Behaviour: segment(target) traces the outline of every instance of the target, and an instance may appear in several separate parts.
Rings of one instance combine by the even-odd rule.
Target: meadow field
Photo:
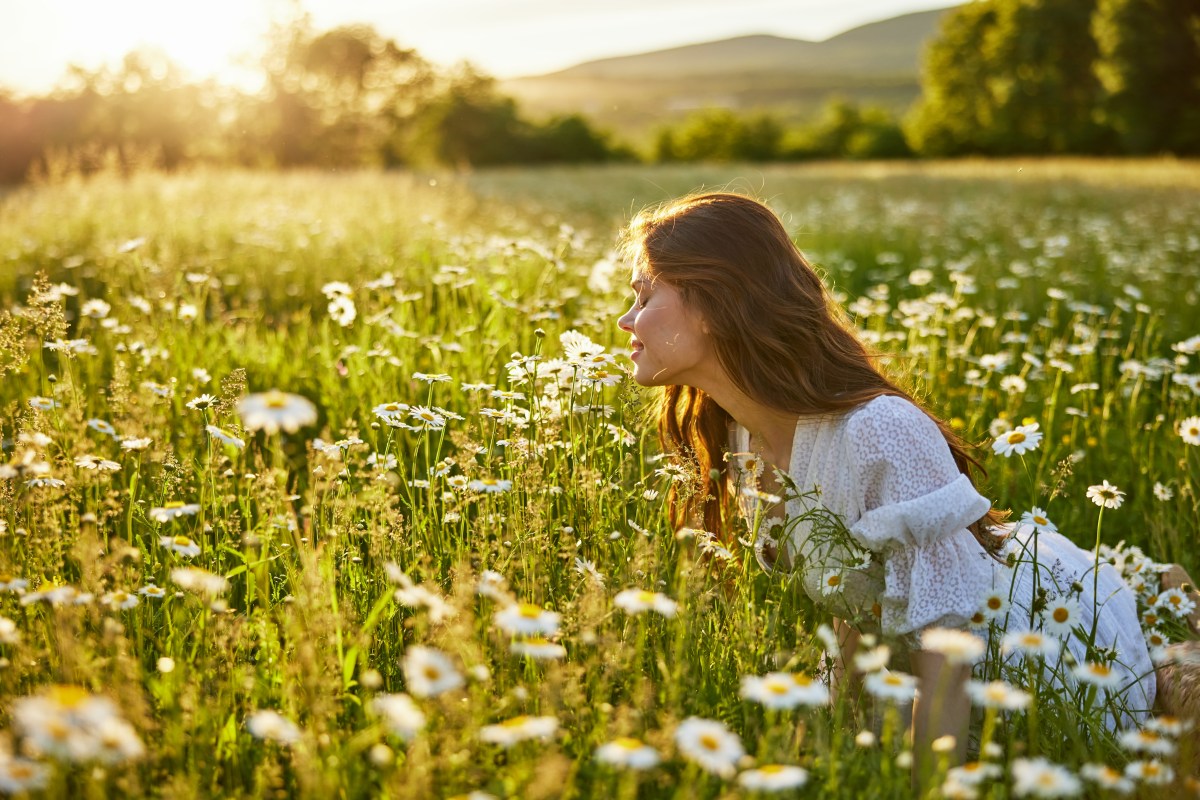
[[[1158,566],[1175,561],[1200,577],[1200,163],[1031,160],[942,164],[572,168],[447,174],[198,172],[72,180],[0,193],[0,793],[39,797],[666,798],[758,796],[909,798],[959,797],[1200,795],[1195,728],[1157,713],[1119,732],[1104,723],[1121,702],[1089,674],[1116,655],[1097,651],[1082,665],[1059,654],[1055,626],[982,606],[972,632],[982,652],[967,765],[950,765],[948,749],[914,754],[899,721],[912,693],[905,665],[877,647],[861,660],[862,688],[828,697],[824,660],[836,651],[827,613],[785,576],[763,573],[748,546],[755,529],[731,540],[668,525],[666,496],[690,481],[688,466],[662,454],[646,412],[655,397],[627,377],[628,338],[614,323],[630,301],[629,272],[614,250],[620,228],[641,206],[704,187],[749,192],[773,206],[891,373],[981,450],[983,493],[1019,520],[1057,530],[1119,568],[1135,591],[1152,655],[1191,637],[1185,618],[1196,594],[1160,591]],[[1027,628],[1050,643],[1036,652],[1005,637]],[[1006,457],[991,446],[1018,430],[1032,434]]]

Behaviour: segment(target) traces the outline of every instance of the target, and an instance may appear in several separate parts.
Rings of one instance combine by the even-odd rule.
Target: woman
[[[851,653],[859,631],[870,630],[908,647],[910,667],[925,685],[945,675],[941,656],[920,650],[920,632],[931,627],[965,627],[989,593],[1011,594],[1009,628],[1029,629],[1033,597],[1075,599],[1085,629],[1092,625],[1092,608],[1100,607],[1095,636],[1096,646],[1113,648],[1128,712],[1140,716],[1154,701],[1155,679],[1132,593],[1109,565],[1093,572],[1093,557],[1053,531],[1007,537],[1004,519],[974,487],[968,468],[978,465],[947,425],[927,412],[877,368],[776,216],[763,205],[739,194],[710,193],[691,196],[642,213],[628,226],[626,246],[633,268],[634,305],[617,323],[631,338],[634,377],[640,385],[664,387],[658,423],[663,444],[695,464],[698,485],[690,496],[672,503],[677,525],[690,518],[708,530],[730,534],[735,503],[754,528],[756,554],[764,568],[795,570],[810,597],[853,625],[844,625]],[[918,705],[914,715],[918,742],[951,732],[963,743],[968,710],[963,687],[970,668],[957,668],[936,725]],[[1076,660],[1085,661],[1087,645],[1070,636]],[[1013,571],[1004,563],[1018,547],[1021,561]],[[784,503],[771,503],[771,496],[787,495]]]

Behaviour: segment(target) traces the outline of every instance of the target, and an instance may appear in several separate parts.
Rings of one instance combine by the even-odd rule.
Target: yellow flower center
[[[526,603],[519,604],[518,611],[519,615],[528,619],[535,619],[540,617],[542,613],[542,609],[534,604]]]
[[[719,749],[720,745],[720,741],[714,735],[705,733],[699,737],[699,744],[704,748],[711,751],[715,751]]]
[[[1110,675],[1112,671],[1107,665],[1099,664],[1091,664],[1089,667],[1089,671],[1093,674],[1099,677],[1106,677]]]
[[[174,544],[181,547],[187,547],[192,545],[192,542],[189,537],[180,535],[173,538]]]
[[[786,695],[790,688],[782,683],[772,682],[767,684],[767,688],[770,693],[777,695]]]
[[[287,407],[287,397],[283,392],[273,391],[267,393],[264,400],[265,406],[272,409],[281,409]]]
[[[797,673],[792,675],[793,681],[796,685],[806,687],[812,685],[812,678],[804,674]]]
[[[836,586],[840,584],[841,580],[841,575],[831,575],[827,580],[827,585],[832,586]]]
[[[422,668],[422,673],[424,677],[432,681],[438,680],[441,676],[441,671],[436,667],[432,665],[427,665]]]
[[[57,685],[50,688],[49,695],[50,699],[61,708],[70,709],[77,708],[90,698],[90,694],[82,687],[71,685]]]
[[[1042,516],[1038,516],[1034,515],[1033,519],[1036,524],[1040,526],[1045,526],[1049,524],[1049,520]]]
[[[181,508],[186,504],[182,501],[170,501],[164,504],[164,509],[174,509]]]
[[[502,726],[508,728],[520,728],[524,726],[530,718],[526,715],[521,715],[505,721],[501,723]]]
[[[1054,609],[1052,616],[1055,622],[1060,624],[1064,623],[1068,620],[1070,615],[1068,609],[1061,607]]]
[[[785,766],[773,764],[769,764],[759,767],[760,772],[768,774],[778,774],[783,772]]]
[[[629,751],[634,751],[640,749],[642,746],[642,742],[636,738],[628,737],[619,737],[612,742],[619,748]]]
[[[1003,603],[1002,599],[997,596],[990,596],[987,601],[987,607],[993,611],[998,611],[1002,607]]]
[[[1014,431],[1008,435],[1008,442],[1011,444],[1018,444],[1025,441],[1026,437],[1024,433],[1018,431]]]
[[[638,601],[645,604],[649,604],[655,601],[656,594],[646,590],[642,590],[637,595]]]
[[[904,682],[903,679],[894,674],[890,673],[883,677],[883,682],[891,686],[902,686]]]

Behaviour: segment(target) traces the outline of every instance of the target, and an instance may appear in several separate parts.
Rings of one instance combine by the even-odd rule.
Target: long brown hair
[[[819,276],[794,244],[777,216],[767,206],[740,194],[715,192],[692,195],[640,212],[627,227],[623,247],[641,277],[668,282],[706,322],[717,359],[728,375],[747,396],[783,411],[804,415],[844,413],[877,397],[891,394],[909,399],[931,417],[946,440],[958,469],[974,481],[972,470],[984,471],[965,443],[945,424],[875,367],[876,355],[855,336],[843,310],[829,295]],[[706,529],[729,541],[729,490],[723,462],[732,417],[702,390],[688,386],[665,386],[658,411],[659,438],[664,449],[674,451],[696,468],[698,484],[685,498],[673,487],[670,497],[671,517],[678,527],[698,512]],[[995,555],[1002,540],[986,529],[1005,520],[1008,513],[993,509],[969,527],[985,550]]]

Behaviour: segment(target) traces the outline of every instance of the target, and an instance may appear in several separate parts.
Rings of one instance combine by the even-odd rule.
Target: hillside
[[[752,35],[582,63],[554,73],[503,81],[499,87],[535,115],[579,112],[623,136],[639,140],[658,124],[680,118],[696,108],[715,106],[741,110],[771,110],[788,119],[802,119],[818,110],[832,95],[841,95],[855,102],[880,105],[900,114],[919,94],[920,53],[924,43],[936,33],[938,22],[947,9],[912,13],[860,26],[820,42],[765,35]]]

